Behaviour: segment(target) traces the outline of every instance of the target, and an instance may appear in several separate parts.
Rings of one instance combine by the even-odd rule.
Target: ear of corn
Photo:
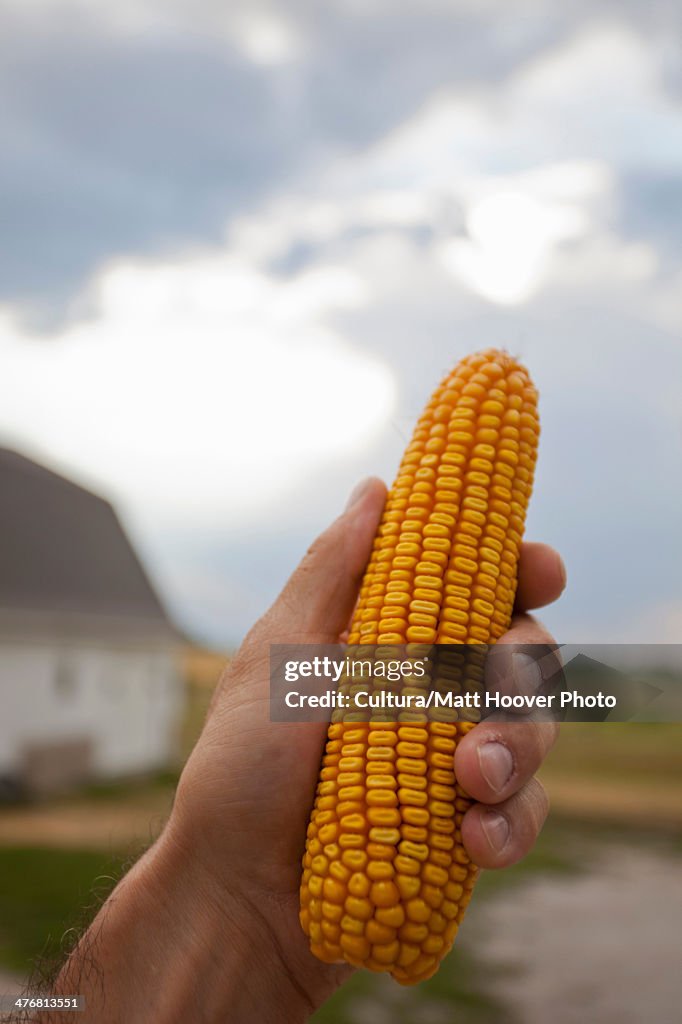
[[[536,392],[524,368],[505,352],[490,350],[465,358],[436,390],[418,423],[386,503],[350,629],[349,645],[450,645],[489,645],[510,627],[522,535],[533,479],[539,432]],[[300,918],[314,954],[326,962],[345,961],[377,971],[389,971],[402,984],[413,984],[431,976],[452,944],[467,905],[477,873],[461,842],[461,820],[471,803],[455,779],[453,758],[457,743],[475,724],[452,713],[441,721],[418,721],[403,711],[397,721],[333,722],[330,726],[304,855]]]

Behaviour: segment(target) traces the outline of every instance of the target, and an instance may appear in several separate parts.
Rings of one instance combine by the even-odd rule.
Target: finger
[[[518,585],[516,597],[516,607],[519,611],[542,607],[556,600],[566,587],[566,571],[565,566],[558,552],[546,544],[526,542],[522,546],[519,568]]]
[[[534,775],[556,740],[559,725],[548,716],[536,714],[519,715],[517,721],[498,721],[494,715],[482,721],[458,743],[455,755],[455,771],[459,782],[474,799],[486,803],[497,803],[508,798]],[[525,654],[517,654],[514,647],[509,658],[504,657],[504,646],[511,645],[529,646],[534,651],[553,647],[554,641],[541,624],[528,615],[518,615],[513,621],[512,627],[489,654],[486,666],[486,689],[491,692],[527,694],[540,691],[544,664]],[[488,678],[493,672],[495,676],[494,682]]]
[[[510,696],[519,705],[509,709],[513,717],[528,715],[542,720],[552,716],[555,712],[552,702],[548,700],[563,679],[560,649],[550,634],[538,620],[527,614],[518,614],[513,617],[511,627],[488,652],[485,667],[485,679],[488,695]],[[496,710],[491,717],[500,718]]]
[[[269,644],[286,638],[286,642],[337,642],[340,634],[346,628],[357,597],[361,579],[367,563],[386,498],[386,486],[375,477],[361,482],[352,494],[345,512],[315,541],[285,586],[279,597],[262,622],[267,631]]]
[[[513,617],[510,627],[504,635],[497,641],[497,645],[534,646],[541,646],[556,647],[556,642],[544,625],[535,617],[526,613],[516,612]]]
[[[498,722],[488,719],[480,723],[459,742],[455,754],[455,773],[458,782],[474,800],[487,804],[500,804],[524,787],[537,771],[556,741],[558,725],[552,720],[539,721],[529,717],[517,722]]]
[[[549,801],[543,786],[537,779],[531,779],[520,791],[503,803],[493,806],[477,804],[466,813],[462,822],[462,837],[466,850],[474,862],[482,868],[493,869],[510,866],[520,860],[532,849],[546,818],[549,808]]]

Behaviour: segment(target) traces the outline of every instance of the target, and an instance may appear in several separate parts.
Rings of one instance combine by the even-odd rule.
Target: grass
[[[0,922],[0,962],[2,966],[25,975],[36,957],[54,958],[58,956],[64,934],[68,928],[76,926],[84,907],[93,903],[95,889],[101,898],[113,887],[114,879],[121,872],[121,866],[113,863],[110,856],[98,852],[46,848],[0,847],[0,899],[2,907]]]
[[[180,774],[180,768],[171,768],[133,779],[121,779],[108,782],[99,782],[82,787],[78,791],[79,796],[91,801],[118,802],[124,799],[143,797],[157,791],[175,790]]]

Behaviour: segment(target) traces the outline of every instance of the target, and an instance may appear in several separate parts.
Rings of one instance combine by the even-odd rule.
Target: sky
[[[316,533],[337,515],[356,480],[373,473],[390,482],[415,420],[439,379],[465,354],[488,345],[506,347],[524,361],[540,389],[543,437],[527,536],[557,545],[568,564],[569,590],[542,618],[564,643],[679,642],[682,637],[680,507],[682,503],[682,9],[677,2],[493,0],[282,0],[278,3],[209,0],[0,0],[0,440],[112,499],[174,617],[190,634],[219,647],[235,644],[274,597]]]

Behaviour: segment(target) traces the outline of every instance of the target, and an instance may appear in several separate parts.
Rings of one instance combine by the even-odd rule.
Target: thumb
[[[368,478],[360,483],[352,493],[345,511],[312,545],[262,622],[270,642],[336,643],[347,626],[356,601],[361,580],[371,552],[373,542],[386,499],[386,486],[376,478]]]

